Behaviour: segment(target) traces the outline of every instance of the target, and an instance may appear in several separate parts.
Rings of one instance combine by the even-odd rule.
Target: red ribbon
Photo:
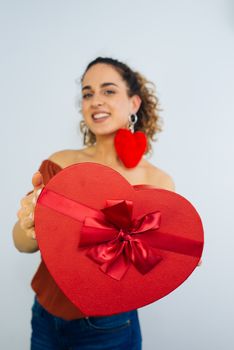
[[[81,230],[81,236],[80,247],[84,246],[97,244],[90,248],[87,255],[96,262],[101,265],[101,270],[115,279],[120,280],[125,274],[131,263],[143,274],[151,270],[162,258],[154,252],[152,248],[141,239],[141,234],[153,229],[156,230],[159,228],[161,213],[158,211],[145,215],[138,219],[132,220],[132,216],[133,202],[124,200],[107,200],[107,207],[100,210],[104,213],[105,217],[100,216],[99,218],[86,217]],[[92,236],[92,243],[89,241]]]
[[[203,244],[202,242],[189,239],[159,231],[161,217],[161,213],[157,211],[150,213],[136,219],[132,219],[133,202],[126,200],[107,200],[107,206],[100,210],[96,210],[85,205],[79,203],[53,191],[44,188],[38,199],[38,203],[77,220],[83,223],[81,230],[80,247],[86,248],[90,247],[87,252],[87,256],[100,265],[102,271],[115,279],[120,280],[124,275],[128,269],[131,263],[143,274],[149,272],[163,258],[157,252],[155,248],[162,249],[197,257],[201,255]]]

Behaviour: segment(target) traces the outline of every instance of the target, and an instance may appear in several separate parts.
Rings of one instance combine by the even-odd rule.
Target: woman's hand
[[[34,212],[37,199],[41,191],[44,186],[42,174],[38,171],[33,175],[32,180],[32,184],[34,188],[32,192],[26,196],[22,198],[21,203],[21,207],[18,212],[17,214],[19,221],[20,227],[25,231],[26,235],[30,238],[35,239],[34,220]]]

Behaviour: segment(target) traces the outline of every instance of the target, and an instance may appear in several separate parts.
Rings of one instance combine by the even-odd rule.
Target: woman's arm
[[[13,228],[13,239],[15,247],[21,252],[33,253],[38,250],[38,246],[37,242],[35,238],[34,223],[34,213],[36,201],[40,191],[44,186],[42,174],[39,171],[32,176],[32,182],[34,189],[31,193],[21,199],[21,206],[17,214],[19,220],[16,223]]]

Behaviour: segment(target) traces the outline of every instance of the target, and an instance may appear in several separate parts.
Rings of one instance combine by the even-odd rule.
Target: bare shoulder
[[[165,171],[153,165],[147,161],[146,165],[147,169],[147,174],[148,182],[152,185],[156,187],[168,190],[176,192],[175,191],[175,183],[171,175],[170,175]]]
[[[138,183],[140,182],[149,184],[158,188],[166,189],[171,191],[175,191],[175,184],[172,178],[168,173],[161,169],[153,165],[149,161],[142,159],[140,167],[139,166],[140,171],[138,174],[141,180],[137,179],[132,180],[132,182]],[[89,148],[85,148],[78,150],[63,150],[53,153],[48,159],[59,165],[60,167],[64,168],[67,166],[78,163],[89,161],[93,161],[92,153]],[[131,182],[131,178],[127,179]]]
[[[51,155],[50,155],[48,159],[59,165],[59,166],[63,168],[70,165],[84,161],[84,150],[71,150],[67,149],[69,150],[61,150],[56,152]]]

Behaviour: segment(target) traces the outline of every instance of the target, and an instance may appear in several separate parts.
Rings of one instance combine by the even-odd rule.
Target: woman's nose
[[[102,101],[101,97],[96,95],[97,96],[93,96],[92,101],[92,105],[93,107],[97,107],[103,105],[104,102]]]
[[[98,101],[91,104],[93,105],[91,106],[95,107],[95,108],[103,105],[103,103],[99,101],[98,103]]]

